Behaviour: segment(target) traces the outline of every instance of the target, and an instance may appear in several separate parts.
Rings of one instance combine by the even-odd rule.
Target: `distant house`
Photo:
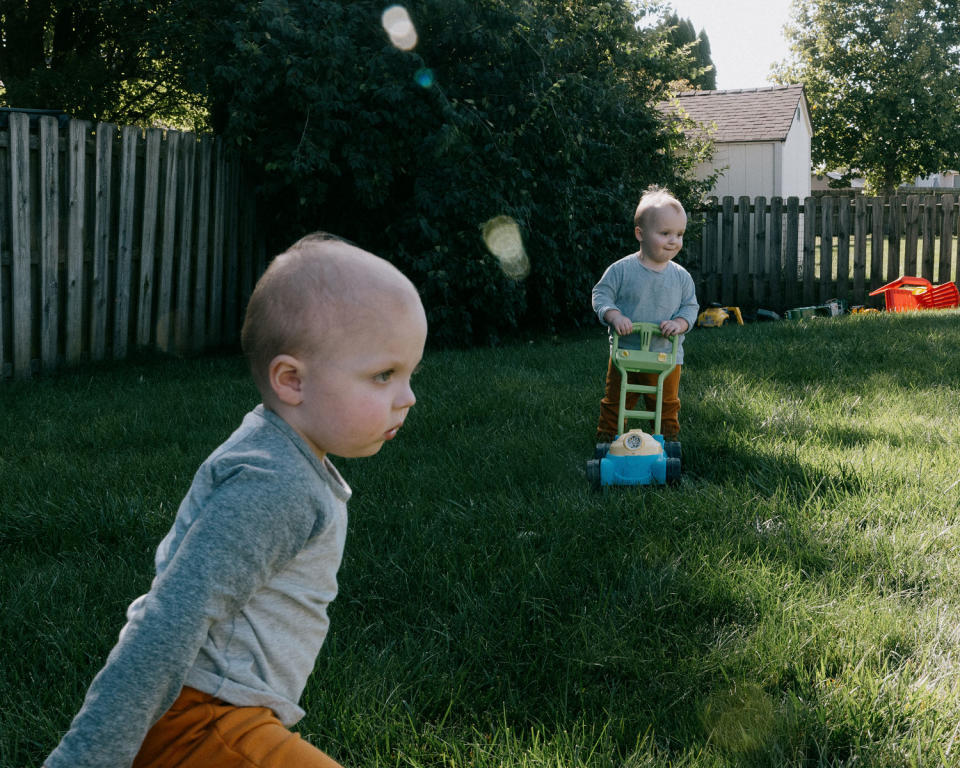
[[[812,126],[802,84],[749,89],[714,91],[690,91],[679,94],[676,99],[659,104],[660,111],[667,116],[681,112],[693,119],[714,142],[714,154],[711,162],[700,166],[696,171],[698,178],[705,178],[716,169],[723,172],[710,194],[720,196],[806,197],[811,193],[811,148]]]

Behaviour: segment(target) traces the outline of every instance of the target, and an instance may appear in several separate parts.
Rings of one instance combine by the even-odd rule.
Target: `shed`
[[[701,179],[718,169],[723,172],[710,194],[724,196],[807,197],[811,188],[811,148],[812,126],[802,84],[748,89],[709,91],[690,91],[679,94],[675,99],[659,105],[660,111],[668,116],[681,111],[698,123],[714,142],[714,154],[711,162],[697,167],[696,174]]]

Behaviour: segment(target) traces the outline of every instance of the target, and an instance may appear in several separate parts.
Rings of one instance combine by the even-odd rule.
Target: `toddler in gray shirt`
[[[289,730],[304,714],[298,702],[328,629],[327,606],[335,597],[347,526],[346,504],[351,492],[327,456],[371,456],[397,434],[415,400],[409,381],[423,354],[428,323],[415,286],[388,262],[332,236],[317,233],[299,241],[272,262],[250,296],[241,341],[263,401],[200,467],[155,558],[156,574],[149,591],[129,605],[125,626],[66,735],[45,762],[46,768],[275,767],[335,768],[337,762]]]

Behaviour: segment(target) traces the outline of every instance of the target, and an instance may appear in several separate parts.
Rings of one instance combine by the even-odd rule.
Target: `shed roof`
[[[690,91],[679,94],[674,101],[659,103],[658,108],[665,114],[675,114],[678,106],[696,122],[707,125],[716,124],[716,130],[710,135],[714,142],[739,142],[784,141],[791,127],[798,106],[806,101],[802,85],[789,85],[749,89],[710,91]]]

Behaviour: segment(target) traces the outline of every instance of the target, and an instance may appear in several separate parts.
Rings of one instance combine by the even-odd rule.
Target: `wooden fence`
[[[256,245],[254,198],[244,181],[242,167],[219,140],[185,133],[43,117],[13,112],[6,129],[0,127],[0,376],[26,376],[83,360],[125,359],[137,347],[174,352],[196,351],[236,341],[245,300],[264,265],[264,249]]]
[[[690,231],[700,230],[696,240],[688,238],[685,264],[695,277],[701,306],[713,302],[750,308],[766,308],[781,312],[792,307],[809,306],[839,297],[852,305],[883,306],[883,297],[869,297],[869,291],[905,275],[921,276],[936,284],[957,280],[958,240],[957,232],[960,207],[952,194],[936,196],[846,197],[795,198],[726,198],[711,201],[704,209],[692,213]]]

